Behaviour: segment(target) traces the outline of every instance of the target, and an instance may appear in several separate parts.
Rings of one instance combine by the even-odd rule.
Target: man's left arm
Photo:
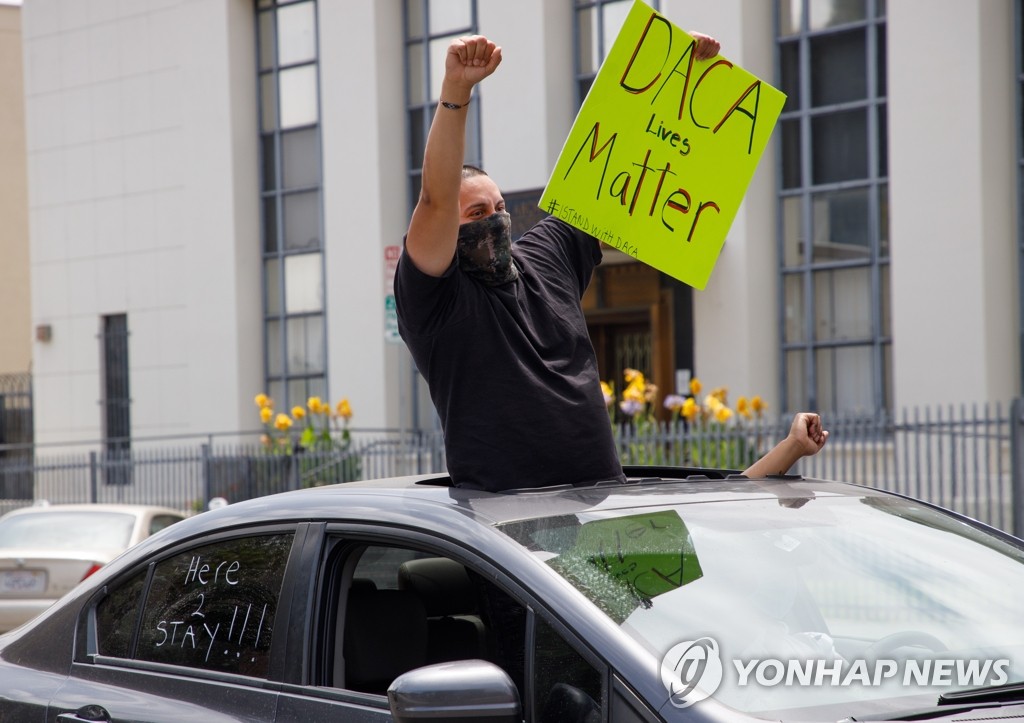
[[[823,429],[820,416],[814,413],[798,413],[794,419],[788,436],[762,457],[745,470],[744,475],[751,478],[757,478],[774,475],[784,475],[801,457],[815,455],[825,444],[830,433]]]

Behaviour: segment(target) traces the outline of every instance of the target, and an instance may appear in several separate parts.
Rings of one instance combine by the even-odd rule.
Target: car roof
[[[733,471],[652,467],[648,468],[627,468],[627,481],[584,486],[553,486],[512,490],[498,493],[455,487],[447,475],[418,475],[349,482],[286,492],[236,503],[201,516],[220,514],[234,516],[257,508],[278,518],[314,515],[321,518],[324,510],[350,510],[356,505],[411,508],[431,506],[454,508],[484,523],[495,524],[580,512],[597,507],[607,510],[663,504],[693,504],[744,499],[778,499],[783,492],[787,496],[836,496],[859,497],[891,494],[855,485],[826,480],[789,476],[750,479]]]
[[[76,511],[103,512],[117,512],[138,515],[148,512],[156,514],[168,514],[180,517],[186,516],[182,511],[163,506],[125,503],[47,503],[41,504],[37,503],[33,505],[15,509],[6,514],[33,514],[51,512]]]

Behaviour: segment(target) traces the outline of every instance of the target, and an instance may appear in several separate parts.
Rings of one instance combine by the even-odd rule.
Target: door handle
[[[59,714],[56,719],[58,723],[109,723],[111,719],[109,712],[100,705],[89,704],[79,708],[73,712]]]

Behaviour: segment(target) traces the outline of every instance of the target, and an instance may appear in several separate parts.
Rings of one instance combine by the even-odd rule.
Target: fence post
[[[89,468],[90,472],[89,476],[90,480],[90,496],[89,501],[96,504],[98,496],[98,472],[97,455],[95,451],[89,451]]]
[[[201,444],[202,464],[201,493],[202,503],[202,507],[200,511],[204,511],[208,508],[211,497],[210,493],[211,447],[210,443]]]
[[[1018,537],[1024,537],[1024,398],[1017,397],[1011,404],[1010,413],[1011,478],[1011,495],[1012,533]]]

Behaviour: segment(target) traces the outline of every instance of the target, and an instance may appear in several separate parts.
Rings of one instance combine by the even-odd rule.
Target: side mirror
[[[393,681],[388,690],[390,709],[395,723],[408,723],[425,720],[457,720],[461,723],[520,723],[522,719],[519,693],[509,676],[498,666],[482,660],[462,660],[417,668],[401,675]]]

